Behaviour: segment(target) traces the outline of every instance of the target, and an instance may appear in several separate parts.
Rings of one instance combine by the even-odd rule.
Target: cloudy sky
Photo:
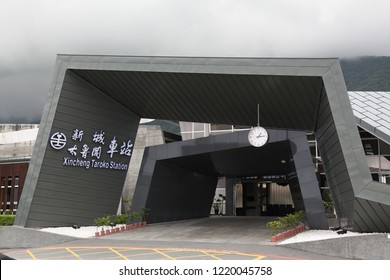
[[[366,55],[390,56],[390,0],[136,0],[0,0],[0,123],[10,122],[18,118],[27,121],[39,119],[47,96],[57,54],[61,53],[74,54],[168,55],[179,56],[235,56],[258,57],[350,57]]]

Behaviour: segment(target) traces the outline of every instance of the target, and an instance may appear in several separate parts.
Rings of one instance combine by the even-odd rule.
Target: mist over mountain
[[[390,91],[390,57],[385,56],[381,57],[377,56],[364,56],[353,58],[341,59],[340,62],[344,77],[347,88],[350,91]]]

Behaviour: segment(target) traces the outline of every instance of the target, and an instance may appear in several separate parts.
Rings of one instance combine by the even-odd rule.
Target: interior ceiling
[[[322,85],[322,77],[286,76],[271,76],[232,74],[176,73],[166,72],[158,72],[71,70],[90,83],[141,117],[149,118],[196,122],[217,123],[252,126],[257,124],[257,104],[260,104],[260,124],[266,127],[295,129],[313,131],[315,126]]]
[[[261,148],[256,148],[251,146],[202,154],[169,159],[160,161],[162,162],[182,167],[196,172],[213,176],[241,177],[242,176],[283,175],[289,173],[289,162],[292,157],[289,141],[269,143]]]

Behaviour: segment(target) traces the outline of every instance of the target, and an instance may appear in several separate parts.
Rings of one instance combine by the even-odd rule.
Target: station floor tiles
[[[83,247],[49,247],[29,249],[21,249],[4,252],[9,257],[20,260],[268,260],[297,259],[282,256],[270,255],[266,255],[255,253],[250,253],[234,251],[210,250],[171,248],[153,248],[131,247],[98,247],[87,246]]]

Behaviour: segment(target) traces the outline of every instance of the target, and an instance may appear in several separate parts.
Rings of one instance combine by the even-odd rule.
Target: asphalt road
[[[101,237],[85,238],[50,246],[1,250],[3,254],[15,259],[64,260],[76,259],[89,260],[162,260],[168,259],[175,260],[285,260],[292,259],[317,260],[340,259],[333,257],[306,252],[281,246],[271,242],[271,234],[265,225],[268,220],[273,219],[266,217],[213,217],[200,219],[149,225],[145,227]]]

